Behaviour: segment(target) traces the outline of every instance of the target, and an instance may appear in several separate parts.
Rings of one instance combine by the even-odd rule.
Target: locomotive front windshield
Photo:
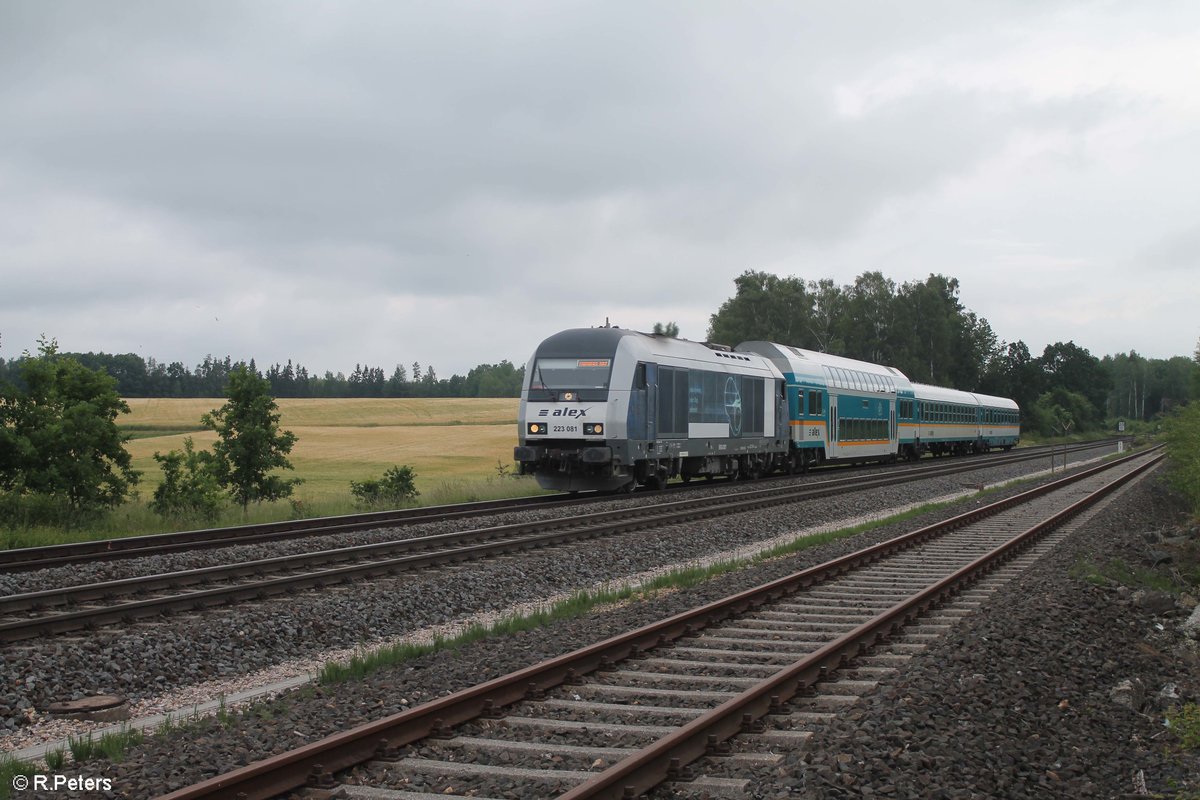
[[[541,358],[536,361],[529,389],[554,391],[571,390],[608,390],[611,371],[611,358]]]

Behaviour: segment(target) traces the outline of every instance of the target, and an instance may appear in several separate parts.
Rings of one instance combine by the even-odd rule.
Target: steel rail
[[[54,545],[0,550],[0,572],[15,572],[56,567],[85,562],[131,558],[178,552],[311,537],[397,525],[410,525],[546,507],[567,506],[609,499],[605,494],[563,494],[517,498],[375,512],[300,520],[129,537]],[[1024,449],[1016,453],[988,456],[989,463],[997,466],[1040,458],[1044,447]],[[1111,439],[1070,446],[1065,452],[1075,452],[1110,445]],[[706,484],[672,484],[666,491],[685,492]],[[930,459],[936,464],[942,459]]]
[[[398,748],[518,701],[535,698],[545,691],[600,668],[678,639],[836,576],[1108,470],[1145,456],[1140,452],[1083,471],[739,593],[455,693],[256,762],[162,796],[159,800],[196,800],[244,795],[247,800],[270,798],[312,783],[328,781],[329,774],[392,753]],[[838,667],[849,654],[878,642],[937,600],[927,591],[884,612],[886,621],[862,625],[811,655],[770,679],[772,685],[753,699],[735,698],[760,716],[781,704],[770,699],[808,687]],[[670,761],[651,760],[641,751],[597,776],[596,780],[608,774],[598,792],[620,791],[622,797],[628,785],[637,788],[652,777],[670,771]],[[696,729],[690,725],[667,737],[669,751],[691,752]],[[717,728],[726,738],[741,729],[741,720],[731,730],[724,716]],[[1159,454],[1135,472],[1147,470],[1164,458]],[[726,716],[739,716],[741,705]],[[1015,551],[1008,545],[996,551]],[[1099,491],[1088,496],[1099,500]]]
[[[167,613],[193,610],[245,600],[261,599],[297,589],[334,585],[358,578],[379,576],[620,533],[739,513],[771,505],[796,502],[974,470],[977,465],[957,461],[949,464],[866,476],[846,476],[809,484],[769,487],[541,521],[521,523],[243,562],[0,597],[0,614],[11,615],[25,611],[103,601],[132,594],[171,591],[212,582],[258,576],[265,572],[308,570],[300,573],[92,608],[87,608],[0,623],[0,642],[11,642],[109,624],[123,623]],[[363,563],[328,568],[329,564],[356,560]]]

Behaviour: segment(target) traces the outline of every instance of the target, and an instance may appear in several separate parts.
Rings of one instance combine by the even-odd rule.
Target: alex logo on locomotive
[[[585,417],[590,408],[559,408],[552,410],[544,408],[538,411],[538,417],[544,417],[548,416],[559,417],[580,418]]]

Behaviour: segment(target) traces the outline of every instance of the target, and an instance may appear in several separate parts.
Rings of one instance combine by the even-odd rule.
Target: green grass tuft
[[[1178,709],[1174,709],[1167,714],[1168,723],[1175,736],[1179,739],[1180,745],[1183,749],[1190,750],[1200,749],[1200,705],[1189,703]]]
[[[102,734],[99,739],[95,739],[91,732],[77,738],[73,736],[68,737],[68,746],[76,763],[81,763],[94,758],[103,758],[113,762],[121,761],[129,747],[140,744],[144,737],[141,730],[122,725],[118,730]]]
[[[1111,559],[1104,564],[1099,566],[1089,560],[1083,560],[1074,564],[1068,572],[1071,577],[1088,582],[1093,585],[1101,586],[1113,583],[1136,589],[1144,589],[1164,592],[1178,595],[1184,588],[1170,575],[1150,568],[1132,567],[1120,559]]]
[[[28,761],[17,759],[8,754],[2,754],[0,758],[0,800],[7,800],[11,797],[28,796],[25,792],[17,793],[13,792],[13,779],[19,776],[31,777],[41,772],[35,764]]]
[[[84,736],[76,737],[72,735],[68,736],[67,742],[73,758],[76,763],[81,763],[92,758],[96,750],[96,744],[90,731]]]
[[[65,750],[61,747],[48,751],[44,754],[46,762],[49,769],[54,772],[58,772],[62,770],[65,762]]]

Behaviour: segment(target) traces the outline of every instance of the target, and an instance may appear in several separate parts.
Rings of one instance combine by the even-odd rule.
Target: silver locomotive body
[[[767,359],[755,354],[735,353],[726,348],[609,327],[562,331],[542,342],[528,364],[520,404],[518,442],[513,455],[523,474],[534,474],[542,487],[559,490],[631,490],[637,485],[661,486],[673,476],[728,475],[755,476],[782,466],[788,451],[788,420],[781,373]]]

